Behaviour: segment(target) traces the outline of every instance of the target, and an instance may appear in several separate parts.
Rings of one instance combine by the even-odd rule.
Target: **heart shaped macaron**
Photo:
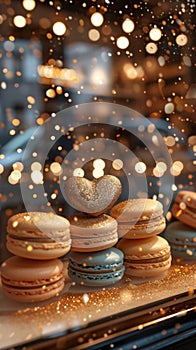
[[[85,178],[76,176],[70,177],[65,183],[64,189],[67,202],[73,207],[78,210],[89,214],[93,216],[97,216],[103,213],[107,212],[107,210],[111,208],[116,201],[120,195],[122,186],[120,181],[117,177],[110,175],[105,175],[98,179],[91,181]]]

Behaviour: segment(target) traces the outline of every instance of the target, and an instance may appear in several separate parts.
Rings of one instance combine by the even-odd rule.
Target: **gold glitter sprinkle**
[[[26,249],[27,249],[28,252],[31,252],[33,249],[34,248],[30,245],[28,245]]]
[[[160,308],[160,311],[161,315],[165,315],[166,311],[162,308]]]
[[[12,225],[15,229],[18,225],[18,221],[14,221]]]
[[[193,251],[192,251],[189,249],[187,249],[186,252],[189,256],[192,256],[193,255]]]
[[[166,218],[169,222],[172,218],[172,213],[169,211],[166,215]]]
[[[28,334],[26,337],[26,340],[30,340],[32,338],[32,334]]]
[[[167,330],[162,330],[161,333],[162,335],[166,335],[167,334]]]
[[[190,287],[188,290],[188,295],[190,296],[194,295],[194,288]]]
[[[39,216],[35,216],[33,219],[35,223],[36,222],[40,221],[40,217]]]
[[[83,296],[84,305],[85,304],[87,304],[89,300],[89,298],[88,294],[85,293]]]
[[[183,202],[182,201],[179,205],[180,209],[185,210],[186,208],[186,204]]]
[[[176,323],[175,326],[176,329],[179,329],[181,327],[180,323]]]
[[[78,343],[80,343],[80,344],[84,342],[84,338],[83,337],[79,337],[78,339]]]
[[[177,211],[179,212],[176,213],[176,217],[178,217],[182,214],[182,210],[181,209]]]
[[[15,332],[11,332],[13,333],[10,333],[9,338],[13,338],[15,336]]]
[[[142,325],[138,325],[138,329],[141,330],[142,330],[144,326]]]

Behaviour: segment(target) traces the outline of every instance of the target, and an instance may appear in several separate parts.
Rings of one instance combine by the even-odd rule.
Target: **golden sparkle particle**
[[[15,228],[18,226],[18,221],[17,220],[13,222],[12,226]]]
[[[30,245],[27,246],[27,251],[29,252],[33,251],[33,247]]]
[[[177,211],[179,212],[176,213],[176,217],[178,217],[182,214],[182,210],[181,209]]]

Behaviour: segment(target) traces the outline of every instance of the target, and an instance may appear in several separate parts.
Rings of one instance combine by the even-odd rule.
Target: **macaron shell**
[[[20,257],[14,256],[3,262],[1,266],[1,275],[9,279],[18,280],[28,281],[44,279],[50,278],[62,272],[63,268],[63,262],[59,259],[47,260],[36,262],[34,260],[26,259]]]
[[[196,248],[196,230],[193,228],[179,221],[174,221],[168,224],[164,234],[167,238],[171,240],[176,238],[187,243],[188,244],[193,244]]]
[[[72,250],[80,252],[97,251],[106,249],[115,245],[118,241],[117,222],[115,219],[108,215],[103,214],[98,217],[92,217],[88,215],[82,214],[76,214],[69,218],[70,224],[70,229],[72,240]]]
[[[196,260],[196,230],[183,223],[179,221],[174,221],[168,225],[166,230],[164,234],[164,236],[169,242],[171,246],[173,255],[178,258],[189,260]]]
[[[55,214],[46,212],[30,212],[26,213],[19,213],[9,218],[7,228],[7,241],[6,245],[8,250],[13,254],[30,259],[53,259],[65,255],[71,249],[70,225],[68,220]]]
[[[118,241],[118,237],[117,232],[116,233],[108,235],[109,236],[97,238],[81,239],[75,239],[73,236],[71,250],[77,252],[94,252],[104,250],[114,246]]]
[[[21,237],[49,237],[57,240],[58,239],[60,240],[65,237],[69,238],[69,229],[70,225],[68,220],[65,218],[55,214],[51,212],[27,212],[23,213],[19,213],[9,218],[7,228],[7,232],[11,234],[17,235]]]
[[[71,240],[67,241],[64,245],[59,242],[43,243],[39,243],[28,241],[23,241],[19,239],[14,239],[8,236],[7,239],[6,246],[7,248],[11,253],[24,258],[28,259],[45,260],[54,259],[65,255],[70,251],[71,247]]]
[[[17,301],[25,302],[29,302],[40,301],[45,300],[56,295],[63,289],[64,285],[63,263],[58,259],[49,260],[45,261],[36,261],[22,258],[15,256],[5,261],[1,266],[1,273],[2,287],[5,293],[11,298]]]
[[[23,289],[19,290],[15,288],[8,286],[2,285],[3,290],[6,295],[10,298],[16,301],[21,302],[31,302],[29,303],[40,302],[46,300],[47,300],[56,296],[63,290],[64,286],[64,279],[63,279],[58,282],[54,283],[52,286],[44,288],[39,288],[28,290],[30,289]]]
[[[175,202],[178,203],[184,203],[189,207],[195,209],[196,209],[196,192],[183,190],[184,191],[179,191],[175,199]]]
[[[141,278],[151,277],[155,277],[161,275],[167,271],[168,271],[171,265],[171,255],[169,258],[164,261],[155,263],[151,262],[152,263],[146,263],[142,264],[138,263],[137,265],[134,263],[130,264],[130,263],[125,261],[124,266],[125,264],[125,274],[128,275]]]
[[[86,272],[76,271],[69,266],[68,271],[68,273],[71,279],[77,283],[80,284],[88,286],[97,287],[102,287],[114,284],[120,281],[123,277],[125,269],[123,265],[120,270],[113,271],[109,271],[106,273],[90,273]]]
[[[71,252],[70,257],[74,262],[80,265],[91,267],[96,267],[100,265],[103,266],[107,266],[116,263],[123,263],[123,256],[124,258],[123,252],[118,249],[114,247],[113,247],[103,251],[91,253],[92,252],[87,253],[83,253]]]
[[[191,210],[186,207],[185,209],[181,209],[181,208],[178,203],[174,203],[171,209],[172,214],[175,218],[191,227],[196,228],[196,214],[195,212]]]
[[[133,239],[137,239],[146,238],[159,234],[165,230],[166,224],[165,218],[163,216],[156,219],[153,219],[149,221],[151,222],[140,224],[136,224],[130,227],[130,225],[131,224],[119,223],[118,228],[118,233],[120,238]]]
[[[120,222],[136,222],[139,220],[148,220],[152,218],[160,216],[163,212],[163,208],[162,204],[158,201],[152,199],[146,198],[140,198],[136,199],[132,199],[124,201],[120,203],[119,203],[112,208],[109,214]]]
[[[108,215],[104,214],[101,215],[97,217],[93,217],[89,215],[80,213],[79,214],[75,214],[70,217],[69,218],[70,226],[70,230],[72,234],[74,233],[80,235],[85,235],[87,231],[88,232],[91,233],[91,236],[96,236],[102,234],[102,235],[107,234],[108,230],[112,231],[117,230],[117,221],[112,217]]]
[[[149,259],[161,257],[165,255],[166,254],[170,253],[170,248],[169,244],[165,238],[158,236],[154,236],[145,239],[131,240],[132,241],[122,238],[117,245],[117,248],[121,250],[127,256],[131,256],[131,259],[139,260],[142,259]]]

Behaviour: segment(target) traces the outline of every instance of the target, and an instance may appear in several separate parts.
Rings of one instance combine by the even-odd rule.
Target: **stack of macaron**
[[[68,220],[53,213],[39,212],[27,212],[14,215],[8,219],[7,234],[7,249],[15,255],[3,262],[1,269],[1,275],[2,287],[6,295],[17,301],[24,302],[36,302],[45,300],[58,295],[64,286],[63,262],[58,258],[68,253],[71,247],[70,225]]]
[[[173,216],[176,220],[168,224],[167,228],[165,232],[165,237],[169,242],[171,246],[173,256],[178,260],[196,261],[196,192],[184,190],[178,192],[175,199],[173,204],[171,210]]]
[[[118,241],[117,221],[109,215],[105,214],[112,206],[116,201],[120,195],[121,191],[121,183],[119,179],[111,175],[106,175],[93,181],[80,177],[74,176],[69,178],[65,183],[65,195],[68,203],[78,211],[77,213],[68,218],[70,225],[70,229],[72,244],[68,267],[68,272],[69,276],[75,283],[87,286],[93,286],[98,287],[111,285],[122,279],[124,273],[123,254],[121,251],[114,247]]]
[[[136,199],[130,199],[117,204],[110,210],[110,215],[118,221],[118,230],[120,238],[121,238],[116,247],[124,253],[125,265],[125,275],[135,281],[141,282],[164,277],[167,273],[171,265],[171,256],[170,247],[166,239],[157,235],[161,233],[165,228],[166,223],[163,214],[163,206],[159,201],[147,198],[140,198]]]

